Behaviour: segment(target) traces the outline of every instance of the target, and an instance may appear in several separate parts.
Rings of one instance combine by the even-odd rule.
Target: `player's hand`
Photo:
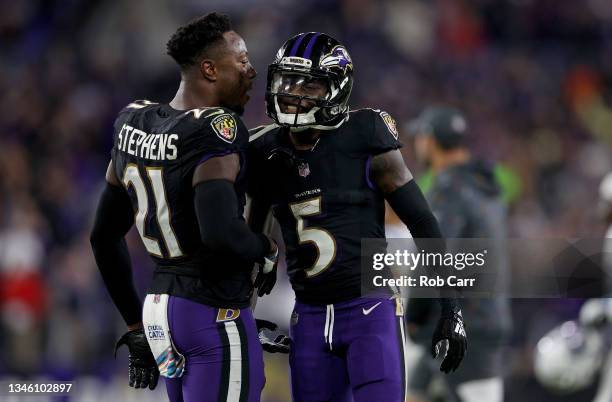
[[[152,390],[155,388],[158,382],[159,372],[155,359],[151,351],[145,335],[143,329],[139,329],[126,332],[117,342],[115,348],[115,354],[120,346],[127,345],[129,352],[129,386],[136,388],[148,388]]]
[[[283,353],[285,354],[290,352],[291,338],[284,334],[278,331],[278,325],[272,322],[265,320],[256,319],[256,324],[260,343],[263,349],[264,350],[270,353]]]
[[[443,342],[445,339],[448,343],[448,349],[446,355],[443,360],[440,367],[440,371],[447,373],[454,371],[458,368],[467,350],[467,339],[462,316],[460,309],[455,309],[445,313],[443,313],[438,322],[432,338],[431,351],[433,357],[436,358],[443,348]]]
[[[259,297],[269,294],[275,285],[277,277],[277,268],[279,251],[275,241],[270,238],[270,242],[272,247],[271,253],[267,255],[259,266],[259,270],[254,283],[254,287],[258,289],[257,293]]]

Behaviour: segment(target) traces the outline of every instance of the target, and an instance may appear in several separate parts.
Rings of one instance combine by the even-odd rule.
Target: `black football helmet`
[[[276,123],[282,126],[324,129],[332,129],[338,127],[347,119],[349,108],[348,104],[353,82],[353,64],[347,49],[335,39],[325,33],[309,32],[299,34],[287,40],[279,50],[273,63],[269,65],[267,79],[266,103],[267,113]]]

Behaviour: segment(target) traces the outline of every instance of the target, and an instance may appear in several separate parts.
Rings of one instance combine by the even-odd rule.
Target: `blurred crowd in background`
[[[231,16],[235,28],[246,40],[252,63],[259,73],[244,119],[249,127],[265,123],[264,96],[267,66],[284,40],[301,31],[323,31],[336,37],[348,47],[356,67],[351,107],[383,108],[396,118],[401,131],[424,107],[436,103],[448,103],[464,111],[469,121],[470,144],[476,155],[503,166],[508,173],[507,198],[510,209],[510,235],[516,237],[602,237],[605,228],[595,214],[598,181],[612,169],[612,2],[605,0],[450,0],[322,1],[260,0],[5,1],[0,1],[0,245],[0,377],[45,375],[57,378],[89,376],[99,381],[124,385],[125,355],[113,359],[111,347],[125,327],[104,290],[87,241],[93,212],[102,184],[112,142],[112,125],[116,112],[135,98],[168,102],[176,89],[180,74],[165,50],[165,43],[175,28],[194,17],[215,10]],[[524,401],[540,400],[531,379],[530,353],[539,336],[560,321],[575,316],[581,301],[549,300],[535,308],[526,301],[516,301],[515,312],[523,317],[511,344],[513,359],[508,369],[514,394]],[[288,379],[284,357],[271,357],[267,369],[266,401],[287,401]],[[286,324],[294,300],[284,277],[274,292],[282,307],[263,301],[257,311]],[[129,237],[137,283],[144,292],[152,267],[137,237]],[[414,160],[409,137],[403,137],[405,161],[417,177],[425,171]],[[93,386],[98,397],[105,394]]]

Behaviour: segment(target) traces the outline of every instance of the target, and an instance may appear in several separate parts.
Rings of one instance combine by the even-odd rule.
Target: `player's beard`
[[[221,102],[220,106],[231,110],[235,113],[240,116],[242,116],[244,112],[244,105],[239,101],[232,101],[228,102]]]
[[[241,76],[239,81],[240,95],[240,100],[237,105],[236,113],[241,116],[244,112],[245,105],[247,104],[250,98],[248,92],[252,89],[253,83],[251,79],[244,77],[246,76]]]
[[[238,115],[242,116],[244,112],[246,103],[249,101],[248,91],[250,91],[252,87],[252,82],[247,78],[241,76],[237,81],[235,85],[232,90],[227,92],[232,96],[228,96],[226,100],[220,102],[220,106],[230,109]]]
[[[242,116],[244,113],[244,106],[239,105],[241,106],[236,106],[229,108],[232,109],[238,116]]]

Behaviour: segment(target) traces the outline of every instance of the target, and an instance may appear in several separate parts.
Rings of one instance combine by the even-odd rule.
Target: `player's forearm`
[[[141,304],[133,283],[130,257],[124,237],[132,224],[133,220],[129,198],[122,188],[107,184],[99,203],[90,239],[95,259],[103,280],[112,299],[127,325],[134,325],[141,321]]]
[[[195,188],[195,208],[200,229],[201,241],[209,248],[233,254],[246,261],[259,261],[270,252],[271,245],[267,237],[262,234],[257,234],[250,230],[247,224],[238,214],[238,202],[232,182],[225,180],[209,180],[197,184]]]
[[[443,238],[439,225],[428,204],[422,192],[414,180],[411,180],[405,184],[386,196],[387,201],[402,221],[409,229],[413,237],[417,239],[424,238]]]
[[[419,249],[432,253],[444,253],[447,247],[437,220],[433,214],[424,196],[404,162],[398,149],[373,156],[370,172],[372,179],[403,223],[408,227]],[[440,300],[443,312],[452,311],[458,304],[456,298],[458,294],[456,290],[442,288]],[[430,239],[426,241],[422,239]]]
[[[433,214],[422,192],[414,180],[410,181],[385,197],[400,219],[409,229],[419,249],[432,253],[444,253],[446,250],[446,243],[441,231],[437,220]],[[443,288],[440,289],[440,303],[443,314],[449,314],[456,311],[459,307],[459,303],[458,298],[460,294],[456,288]]]
[[[251,229],[252,230],[257,233],[265,233],[266,226],[270,226],[269,223],[271,211],[271,204],[261,197],[251,197],[250,206],[248,216],[248,224]]]
[[[128,326],[137,325],[141,320],[141,316],[142,306],[133,283],[132,272],[129,253],[124,238],[118,243],[100,242],[92,239],[92,246],[96,262],[108,292],[117,308]]]

